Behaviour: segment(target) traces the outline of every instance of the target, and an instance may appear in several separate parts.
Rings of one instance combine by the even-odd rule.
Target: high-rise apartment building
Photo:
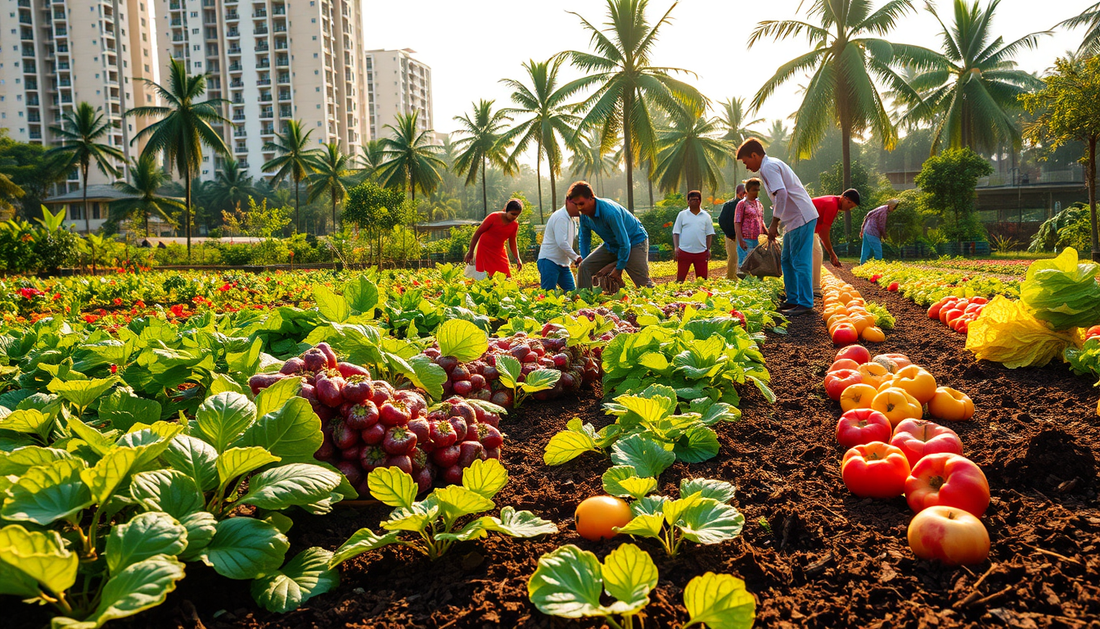
[[[419,112],[418,127],[424,131],[433,129],[433,116],[431,74],[431,67],[411,57],[416,52],[411,49],[397,50],[374,50],[366,52],[366,67],[370,131],[372,139],[386,136],[385,126],[394,124],[397,115]]]
[[[156,31],[163,67],[172,59],[183,60],[191,73],[209,73],[207,97],[229,100],[225,114],[233,126],[220,129],[235,159],[253,175],[259,175],[262,164],[276,155],[262,148],[291,120],[301,119],[305,131],[312,131],[310,142],[312,149],[326,142],[338,142],[345,153],[356,154],[367,138],[365,77],[363,72],[362,17],[360,0],[157,0],[158,27]],[[206,154],[199,176],[203,179],[213,179],[222,158]]]
[[[0,120],[0,124],[14,140],[49,145],[59,142],[50,128],[61,124],[61,115],[83,101],[101,109],[105,117],[115,128],[108,141],[132,158],[139,154],[141,146],[130,144],[143,121],[123,117],[124,112],[135,106],[154,104],[153,95],[143,79],[156,81],[158,67],[149,8],[145,0],[0,0]],[[110,183],[106,177],[93,167],[89,183]],[[74,191],[81,184],[75,172],[64,187]]]

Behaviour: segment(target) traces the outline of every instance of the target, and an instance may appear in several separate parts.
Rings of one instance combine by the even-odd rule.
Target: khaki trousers
[[[594,275],[607,265],[617,261],[618,257],[606,247],[606,242],[591,252],[581,263],[578,270],[578,288],[592,288]],[[648,239],[631,248],[628,260],[624,271],[638,287],[654,286],[649,274],[648,258],[649,248]]]
[[[823,249],[820,236],[815,233],[813,244],[813,271],[812,290],[816,293],[820,293],[821,289],[821,283],[822,269],[824,264]]]
[[[738,280],[737,272],[739,267],[738,260],[738,248],[736,239],[725,238],[725,248],[727,255],[727,279],[734,280]]]

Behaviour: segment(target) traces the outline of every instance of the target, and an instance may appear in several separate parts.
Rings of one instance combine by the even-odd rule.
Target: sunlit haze
[[[469,3],[444,0],[406,0],[402,2],[370,3],[364,33],[366,48],[413,48],[417,57],[432,67],[435,130],[446,132],[457,130],[453,118],[469,111],[474,100],[496,99],[498,106],[508,104],[510,91],[498,82],[501,78],[526,79],[521,63],[529,59],[544,60],[563,50],[588,50],[589,39],[574,11],[599,27],[604,23],[606,3],[601,0],[542,0],[537,2],[508,0],[477,0]],[[748,101],[780,64],[808,51],[804,36],[780,42],[765,40],[747,49],[748,36],[759,21],[798,18],[799,0],[746,1],[682,0],[672,12],[672,24],[663,27],[652,61],[656,65],[689,69],[699,76],[688,78],[713,102],[741,96]],[[1028,0],[1002,0],[992,27],[1007,43],[1030,32],[1053,28],[1055,24],[1084,10],[1095,0],[1049,0],[1039,3]],[[1017,60],[1021,69],[1041,74],[1056,58],[1077,47],[1084,32],[1057,29],[1034,49],[1022,51]],[[939,26],[920,1],[913,4],[921,9],[908,15],[887,38],[892,41],[940,49]],[[770,120],[787,118],[799,105],[798,84],[805,82],[798,79],[782,87],[755,116]],[[649,19],[654,21],[673,4],[667,0],[650,0]],[[952,23],[952,0],[934,1],[945,23]],[[566,78],[576,78],[576,71],[568,67],[563,73]]]

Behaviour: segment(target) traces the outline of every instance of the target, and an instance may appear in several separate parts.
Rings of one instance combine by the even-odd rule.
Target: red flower
[[[140,299],[135,302],[135,306],[138,308],[145,308],[145,304],[142,299],[141,301]]]
[[[110,367],[110,371],[112,375],[117,374],[118,368],[116,364],[111,364]]]
[[[60,299],[61,299],[61,294],[59,293],[55,293],[52,298],[54,302]]]
[[[30,300],[37,296],[44,295],[43,291],[39,290],[35,288],[25,287],[18,290],[21,297],[24,299]]]
[[[186,311],[185,309],[186,307],[182,304],[175,304],[169,308],[172,315],[176,317],[183,317]]]
[[[116,306],[121,306],[122,302],[121,298],[115,298],[113,301],[113,305]]]
[[[92,324],[96,322],[100,318],[96,315],[92,314],[84,314],[83,318],[87,323]]]

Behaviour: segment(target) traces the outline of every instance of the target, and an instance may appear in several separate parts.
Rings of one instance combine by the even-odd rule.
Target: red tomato
[[[927,455],[944,452],[962,455],[963,451],[963,445],[961,440],[953,430],[935,423],[922,420],[907,419],[898,424],[889,443],[899,448],[904,452],[911,467],[915,467],[920,459]]]
[[[835,345],[845,345],[853,343],[859,339],[858,331],[854,325],[850,323],[845,322],[836,324],[832,332],[832,340]]]
[[[939,313],[946,302],[947,298],[944,298],[939,301],[934,303],[928,308],[927,313],[928,317],[932,319],[938,319]]]
[[[838,369],[827,374],[824,381],[824,386],[829,397],[835,401],[839,401],[843,392],[848,386],[861,383],[862,381],[862,376],[857,370],[849,369]]]
[[[898,291],[899,287],[899,283],[897,282],[891,282],[887,288],[887,290],[891,292],[895,292]]]
[[[990,541],[988,533],[980,520],[971,514],[956,508],[940,506],[933,506],[919,513],[911,520],[907,534],[909,545],[918,559],[937,560],[949,565],[961,565],[981,563],[987,558],[990,548]]]
[[[1100,325],[1095,325],[1087,329],[1085,336],[1086,340],[1094,338],[1100,338]]]
[[[868,408],[855,408],[844,413],[838,422],[836,436],[840,445],[849,448],[873,442],[887,442],[890,438],[891,429],[889,420],[881,413]]]
[[[618,498],[610,496],[595,496],[582,501],[578,506],[575,512],[575,524],[577,532],[586,539],[596,541],[613,537],[618,533],[613,529],[625,526],[633,519],[633,515],[628,504]]]
[[[908,503],[915,514],[928,507],[939,505],[960,508],[980,518],[989,505],[990,497],[988,482],[980,467],[961,455],[949,453],[939,453],[926,455],[918,461],[905,483],[905,492]]]
[[[833,372],[839,369],[847,369],[858,370],[860,364],[855,361],[850,359],[845,358],[836,360],[828,369],[827,373]]]
[[[871,359],[870,351],[861,345],[854,344],[843,348],[837,352],[835,360],[845,359],[850,359],[859,364],[868,363]]]
[[[969,300],[970,304],[979,304],[983,305],[988,303],[988,299],[984,297],[976,296],[978,297],[971,297]]]
[[[903,494],[909,470],[909,465],[904,454],[900,449],[882,442],[873,442],[855,446],[848,450],[844,456],[841,469],[843,481],[849,490],[857,496],[867,498],[892,498]]]
[[[950,325],[957,319],[963,315],[964,311],[957,308],[953,308],[945,312],[941,313],[941,322]]]

